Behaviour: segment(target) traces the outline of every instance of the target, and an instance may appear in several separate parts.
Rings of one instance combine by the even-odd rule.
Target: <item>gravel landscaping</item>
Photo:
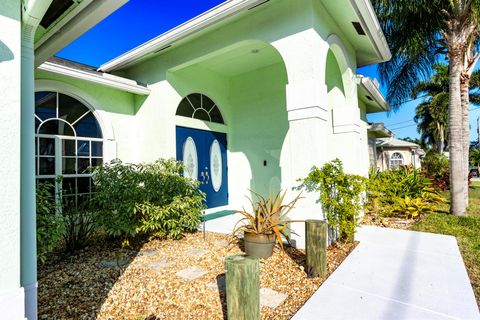
[[[209,233],[204,241],[201,233],[187,234],[182,240],[154,240],[132,245],[131,250],[124,251],[114,250],[112,244],[105,242],[97,246],[92,246],[74,255],[68,256],[53,256],[38,269],[39,295],[39,319],[225,319],[226,304],[223,261],[226,256],[242,253],[240,243],[233,238],[221,234]],[[261,261],[260,268],[262,319],[290,319],[295,313],[316,290],[325,279],[305,277],[305,252],[289,247],[286,255],[277,249],[272,257]],[[340,244],[329,247],[327,255],[329,274],[335,270],[356,244]]]

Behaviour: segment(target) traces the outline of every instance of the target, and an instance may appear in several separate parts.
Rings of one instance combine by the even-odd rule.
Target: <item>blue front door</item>
[[[227,134],[196,129],[181,127],[176,127],[176,152],[177,160],[184,162],[186,169],[183,175],[196,179],[200,182],[200,188],[206,195],[206,207],[212,208],[228,204],[228,188],[227,165],[227,157],[226,153],[227,147]]]

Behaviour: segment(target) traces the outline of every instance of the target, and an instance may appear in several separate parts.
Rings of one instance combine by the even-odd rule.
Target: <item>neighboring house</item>
[[[73,8],[60,1],[52,1],[53,9],[47,11],[49,1],[29,1],[25,7],[36,15],[34,20],[20,20],[20,0],[7,0],[8,6],[0,6],[0,22],[7,28],[0,30],[1,78],[0,90],[7,102],[2,108],[0,141],[8,152],[4,159],[1,202],[7,204],[0,234],[0,314],[24,315],[23,288],[27,318],[35,319],[35,247],[34,180],[54,180],[56,175],[64,175],[62,188],[80,201],[91,192],[91,177],[81,169],[119,158],[126,162],[149,162],[161,158],[176,158],[185,162],[188,176],[199,180],[207,198],[208,211],[242,208],[251,190],[267,195],[283,189],[291,191],[313,166],[338,158],[343,161],[346,171],[363,175],[368,174],[369,158],[367,113],[389,110],[374,81],[355,74],[358,67],[382,62],[390,59],[390,53],[369,0],[301,0],[231,0],[104,64],[98,69],[51,56],[125,1],[67,1]],[[296,219],[323,218],[317,194],[306,192],[291,216]],[[293,224],[297,246],[304,247],[304,224]],[[31,38],[20,36],[21,30],[38,30]],[[93,14],[82,16],[82,10],[91,7]],[[41,19],[46,27],[35,29]],[[34,57],[37,68],[33,83]],[[43,19],[45,11],[51,15]]]
[[[393,132],[392,132],[382,123],[371,123],[368,128],[368,134],[369,154],[370,166],[377,167],[377,163],[378,155],[377,149],[378,139],[383,138],[389,138],[394,136]]]
[[[377,155],[376,168],[382,171],[396,168],[403,165],[412,166],[415,168],[421,168],[421,159],[425,156],[425,152],[419,145],[392,137],[388,138],[377,139]]]
[[[359,94],[359,104],[364,105],[366,112],[370,114],[372,113],[385,112],[390,110],[390,106],[382,95],[379,89],[379,84],[376,79],[372,80],[362,76],[358,76],[359,83],[360,85],[358,90]],[[385,138],[393,136],[393,133],[385,127],[383,123],[367,123],[367,131],[368,143],[367,143],[369,162],[369,166],[376,163],[377,153],[376,143],[378,138]],[[366,122],[366,118],[362,119]]]
[[[359,84],[358,91],[359,104],[364,106],[366,111],[362,119],[367,125],[367,142],[366,146],[368,155],[368,162],[367,166],[370,167],[376,157],[376,138],[390,137],[393,133],[384,127],[383,123],[368,123],[365,114],[369,114],[389,111],[390,107],[389,105],[382,95],[379,89],[379,84],[376,79],[372,80],[369,78],[358,75],[358,80]]]

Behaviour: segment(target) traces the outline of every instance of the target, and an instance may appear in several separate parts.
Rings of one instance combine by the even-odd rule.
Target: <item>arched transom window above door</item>
[[[88,168],[101,165],[103,161],[103,137],[100,125],[92,111],[82,102],[70,96],[61,93],[48,91],[35,92],[35,118],[36,146],[35,150],[36,170],[36,177],[39,182],[47,181],[55,186],[54,194],[59,194],[60,190],[64,196],[68,197],[77,204],[83,200],[89,198],[93,189],[92,174]],[[59,175],[63,177],[61,183],[56,180]]]
[[[183,98],[178,107],[175,115],[206,121],[224,124],[224,120],[218,107],[210,98],[205,95],[198,93],[193,93]]]

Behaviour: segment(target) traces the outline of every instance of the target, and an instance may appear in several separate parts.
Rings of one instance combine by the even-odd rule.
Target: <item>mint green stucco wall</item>
[[[231,106],[234,119],[230,122],[231,141],[230,152],[234,155],[238,153],[243,154],[250,166],[251,177],[249,185],[242,186],[264,195],[273,194],[280,191],[281,185],[281,172],[280,161],[281,151],[289,128],[287,115],[285,90],[286,80],[285,66],[281,63],[232,78],[231,84]],[[239,178],[242,174],[238,174],[234,177]],[[235,166],[230,168],[235,171]]]

